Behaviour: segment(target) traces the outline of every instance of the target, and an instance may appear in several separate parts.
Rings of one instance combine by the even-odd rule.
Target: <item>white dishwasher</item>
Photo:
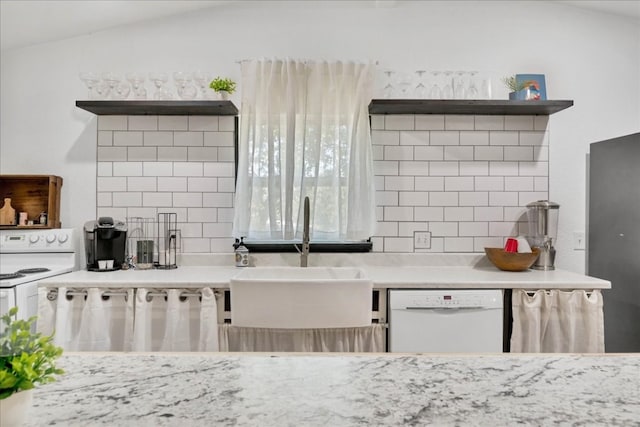
[[[399,289],[389,291],[389,352],[429,352],[433,353],[446,352],[464,353],[469,352],[503,352],[503,298],[501,290],[411,290]]]

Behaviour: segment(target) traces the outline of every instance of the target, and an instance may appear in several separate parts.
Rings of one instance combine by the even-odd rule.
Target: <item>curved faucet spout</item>
[[[302,248],[300,262],[300,267],[307,267],[308,265],[309,247],[310,249],[309,242],[310,238],[309,234],[310,210],[310,206],[309,197],[307,196],[304,200],[304,218],[303,235]]]

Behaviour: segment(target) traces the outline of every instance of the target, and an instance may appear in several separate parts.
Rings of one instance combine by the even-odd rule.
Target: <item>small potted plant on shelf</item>
[[[0,426],[20,425],[24,422],[32,402],[33,388],[38,384],[48,383],[54,381],[54,375],[64,374],[63,370],[56,367],[54,361],[62,354],[63,350],[52,343],[53,337],[31,332],[32,324],[36,321],[36,316],[26,320],[14,320],[18,307],[13,307],[7,314],[1,317],[0,330]]]
[[[228,99],[228,95],[233,93],[236,89],[236,84],[232,79],[227,78],[215,77],[210,83],[209,87],[219,94],[220,98],[224,100]]]
[[[515,76],[503,77],[502,81],[509,89],[511,91],[509,94],[509,100],[525,100],[529,99],[529,86],[531,82],[523,81],[518,81]]]

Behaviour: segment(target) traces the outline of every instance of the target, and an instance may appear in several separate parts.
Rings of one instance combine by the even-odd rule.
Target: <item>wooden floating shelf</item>
[[[232,115],[234,116],[238,114],[238,108],[230,101],[212,101],[206,100],[184,101],[177,101],[143,100],[137,101],[90,100],[86,101],[76,101],[76,107],[86,110],[97,115]]]
[[[448,114],[481,115],[551,115],[574,105],[572,100],[538,101],[485,100],[435,100],[413,99],[373,99],[369,106],[369,114]]]

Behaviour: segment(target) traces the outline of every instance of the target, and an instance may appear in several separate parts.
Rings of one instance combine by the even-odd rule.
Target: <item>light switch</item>
[[[585,232],[579,231],[574,231],[573,236],[573,246],[574,250],[585,250],[586,244],[585,239],[586,241]]]

